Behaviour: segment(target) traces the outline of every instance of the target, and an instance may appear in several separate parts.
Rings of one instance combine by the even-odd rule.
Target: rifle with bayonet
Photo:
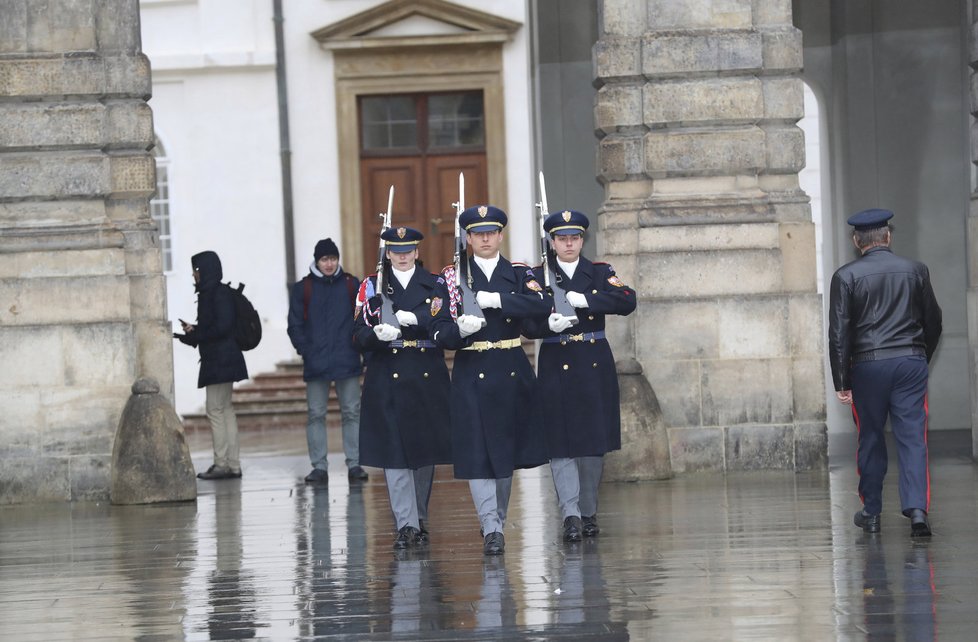
[[[541,252],[541,258],[545,289],[552,294],[554,303],[554,311],[559,314],[572,320],[570,325],[575,325],[579,322],[575,309],[568,301],[566,290],[562,285],[563,277],[555,269],[556,256],[552,249],[549,235],[545,232],[544,222],[549,214],[544,175],[542,171],[538,175],[541,201],[536,204],[539,211],[539,221]]]
[[[467,234],[460,224],[460,215],[465,210],[464,199],[465,184],[464,179],[464,173],[460,172],[459,177],[459,200],[452,204],[456,211],[455,224],[454,254],[453,258],[456,282],[459,292],[458,316],[465,314],[479,318],[484,328],[486,324],[484,314],[476,299],[475,294],[472,290],[472,279],[467,249]]]
[[[395,187],[391,184],[386,212],[378,214],[382,219],[379,244],[378,261],[376,271],[376,292],[381,298],[380,323],[390,325],[399,330],[400,326],[395,313],[390,295],[394,291],[385,278],[385,271],[387,263],[386,256],[386,243],[381,235],[391,226],[392,207]]]

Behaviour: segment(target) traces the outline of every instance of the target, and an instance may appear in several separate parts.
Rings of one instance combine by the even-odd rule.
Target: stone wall
[[[796,123],[803,114],[801,33],[791,25],[791,0],[604,0],[600,5],[599,39],[593,53],[596,84],[595,122],[600,140],[597,158],[598,176],[607,190],[600,217],[598,250],[639,293],[639,310],[610,327],[618,359],[633,355],[641,362],[659,400],[668,427],[673,470],[681,473],[701,470],[804,469],[824,466],[827,460],[821,307],[815,281],[814,232],[806,195],[799,189],[797,173],[804,165],[804,139]]]
[[[0,16],[0,365],[0,503],[108,498],[113,434],[134,378],[154,376],[172,401],[172,352],[169,326],[165,323],[166,299],[155,226],[149,217],[148,202],[155,188],[155,164],[149,151],[153,140],[149,62],[140,52],[138,0],[47,0],[4,0]]]

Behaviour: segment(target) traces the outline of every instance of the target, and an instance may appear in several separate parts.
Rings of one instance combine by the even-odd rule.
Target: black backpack
[[[243,294],[244,284],[240,282],[237,288],[233,288],[228,284],[229,289],[231,290],[235,308],[235,319],[233,332],[234,338],[239,348],[243,351],[253,350],[260,342],[262,334],[260,317],[249,299]]]

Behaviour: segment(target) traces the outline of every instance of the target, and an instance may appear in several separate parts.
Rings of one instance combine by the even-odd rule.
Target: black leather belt
[[[394,340],[389,343],[389,347],[394,348],[434,348],[438,346],[433,340],[418,339],[420,340]]]
[[[597,331],[575,334],[562,334],[558,336],[550,337],[542,339],[542,343],[559,343],[563,345],[576,342],[593,342],[597,340],[605,338],[605,331]]]
[[[887,359],[906,356],[926,356],[926,350],[918,346],[902,346],[898,347],[878,349],[859,353],[853,356],[852,361],[855,363]]]

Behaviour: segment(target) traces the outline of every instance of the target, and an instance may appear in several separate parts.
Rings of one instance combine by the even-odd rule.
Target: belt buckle
[[[402,347],[406,347],[410,348],[417,347],[417,340],[403,340],[402,343]]]
[[[574,342],[583,342],[584,340],[584,333],[581,333],[577,334],[573,334],[568,336],[568,340]]]

